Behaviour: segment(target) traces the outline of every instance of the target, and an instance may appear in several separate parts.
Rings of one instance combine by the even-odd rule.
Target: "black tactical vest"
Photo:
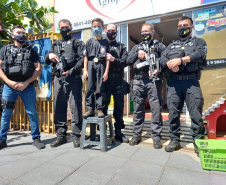
[[[196,37],[194,37],[192,38],[187,40],[183,42],[184,41],[175,41],[175,42],[171,44],[170,48],[170,52],[166,55],[169,60],[176,58],[185,57],[183,56],[188,56],[192,53],[195,52],[196,48]],[[182,65],[179,66],[179,72],[188,72],[188,73],[192,72],[196,72],[201,69],[203,64],[203,60],[201,60],[199,61],[186,63],[186,66],[182,64]],[[171,70],[168,71],[172,72]]]
[[[54,53],[57,53],[59,60],[61,56],[64,56],[66,60],[66,69],[68,70],[73,67],[74,67],[77,62],[76,58],[76,54],[74,48],[74,42],[76,42],[76,40],[77,39],[73,38],[67,41],[62,41],[61,39],[55,42],[54,51]]]
[[[34,64],[31,60],[31,52],[33,44],[28,45],[27,47],[21,48],[16,48],[15,50],[15,46],[12,45],[14,44],[11,44],[7,46],[6,47],[4,60],[2,64],[2,69],[5,74],[7,77],[12,76],[19,76],[30,77],[32,76],[35,69]]]
[[[142,60],[138,59],[134,64],[133,67],[133,71],[134,69],[135,74],[143,74],[148,73],[149,69],[149,62],[145,60],[147,59]],[[154,46],[154,48],[155,58],[159,58],[160,56],[158,51],[158,47],[157,45],[159,44],[158,40],[154,40],[150,41],[153,42],[149,45],[149,49]],[[143,46],[144,48],[143,42],[139,44],[138,49],[138,50],[142,50],[144,49]]]
[[[120,58],[121,57],[121,53],[123,48],[122,44],[118,42],[116,42],[114,46],[113,44],[112,47],[110,44],[110,53],[112,56],[116,58]],[[113,62],[109,65],[111,65],[109,69],[109,74],[116,73],[120,73],[124,71],[124,67],[125,66],[121,67],[118,65],[117,65]]]

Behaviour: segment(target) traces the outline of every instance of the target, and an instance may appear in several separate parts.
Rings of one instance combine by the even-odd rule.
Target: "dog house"
[[[206,120],[207,122],[206,126],[208,134],[209,139],[221,139],[226,140],[226,99],[222,98],[221,97],[218,101],[206,110],[203,114],[203,120]]]

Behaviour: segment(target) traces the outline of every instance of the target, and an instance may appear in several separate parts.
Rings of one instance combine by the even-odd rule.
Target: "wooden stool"
[[[87,144],[96,145],[100,145],[101,150],[102,152],[106,152],[107,150],[108,141],[107,136],[107,125],[106,125],[108,122],[108,126],[110,134],[109,137],[110,141],[112,141],[114,140],[113,136],[113,132],[112,117],[107,115],[103,118],[93,117],[83,118],[82,132],[81,136],[80,145],[80,149],[84,149],[84,145]],[[90,126],[90,140],[85,140],[86,127],[89,122]],[[100,134],[100,141],[95,141],[96,139],[96,124],[100,125],[99,126]]]

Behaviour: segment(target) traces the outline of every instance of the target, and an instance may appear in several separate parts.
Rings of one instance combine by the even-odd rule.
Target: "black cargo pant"
[[[134,103],[134,109],[133,126],[134,124],[133,133],[133,137],[137,137],[141,136],[142,131],[145,117],[145,105],[146,99],[148,96],[150,107],[150,109],[152,113],[151,126],[152,131],[151,134],[153,140],[157,140],[161,139],[162,124],[161,113],[161,108],[158,96],[158,94],[156,86],[152,80],[148,78],[147,79],[139,80],[134,80],[133,83]]]
[[[96,63],[93,61],[88,61],[88,79],[87,86],[86,105],[88,110],[94,110],[95,108],[95,90],[96,92],[96,109],[98,109],[103,110],[105,106],[105,98],[106,100],[105,93],[105,84],[103,81],[103,75],[105,71],[106,65],[106,61],[103,60]]]
[[[111,77],[111,75],[109,75],[109,77],[107,81],[106,82],[106,105],[104,109],[104,113],[106,116],[108,108],[111,99],[111,95],[113,95],[114,101],[114,109],[113,114],[115,121],[114,125],[115,129],[115,130],[119,130],[125,128],[124,122],[123,119],[124,98],[122,83],[123,81],[122,75],[121,77]]]
[[[194,139],[198,139],[203,137],[206,131],[203,123],[202,116],[203,101],[202,90],[201,92],[199,81],[195,79],[191,79],[189,80],[169,80],[167,81],[168,87],[167,100],[167,104],[169,111],[169,121],[170,123],[169,128],[170,136],[172,140],[180,140],[180,114],[184,105],[184,101],[186,102],[188,110],[190,115],[191,121],[191,132],[192,136]]]
[[[67,88],[67,95],[66,97],[63,91],[63,86],[61,82],[61,79],[56,77],[54,79],[54,106],[55,112],[54,117],[55,129],[58,136],[65,136],[67,131],[67,124],[66,126],[67,118],[67,108],[68,104],[67,103],[69,100],[69,103],[72,115],[72,120],[71,124],[72,136],[76,136],[80,137],[80,133],[82,128],[82,80],[80,76],[69,76],[65,79],[68,83]]]

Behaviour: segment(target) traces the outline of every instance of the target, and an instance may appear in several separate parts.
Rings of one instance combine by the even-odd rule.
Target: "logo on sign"
[[[215,131],[216,130],[212,129],[211,128],[210,133],[215,133]]]
[[[195,26],[195,30],[198,31],[202,31],[204,29],[205,25],[201,23],[200,23],[196,25]]]
[[[114,11],[121,12],[127,8],[137,0],[86,0],[86,2],[90,9],[91,9],[98,14],[107,18],[112,19],[113,19],[111,15],[108,14],[110,13],[114,14]]]

